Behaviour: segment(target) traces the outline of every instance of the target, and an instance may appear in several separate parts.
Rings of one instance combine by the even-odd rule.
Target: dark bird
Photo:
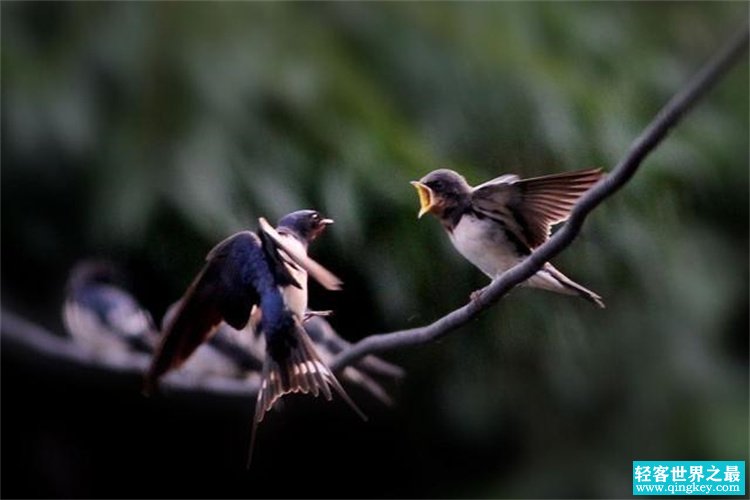
[[[418,217],[430,212],[439,219],[456,249],[468,260],[492,279],[518,263],[549,238],[551,226],[566,220],[576,201],[603,176],[601,169],[584,170],[524,179],[512,174],[502,176],[475,187],[470,186],[460,174],[448,169],[441,169],[430,172],[419,181],[411,182],[417,190],[421,206]],[[604,304],[600,296],[568,278],[551,264],[547,262],[542,269],[526,281],[525,285],[571,295],[578,295],[603,308]]]
[[[331,387],[363,418],[365,417],[348,396],[331,371],[322,360],[302,325],[307,305],[307,273],[328,289],[339,289],[342,283],[334,275],[307,256],[307,247],[333,221],[312,210],[303,210],[288,214],[279,221],[277,231],[261,218],[259,232],[242,231],[231,236],[218,244],[208,253],[204,267],[186,291],[172,320],[167,324],[155,357],[146,376],[144,390],[150,393],[160,376],[182,364],[196,348],[212,336],[223,320],[234,329],[242,330],[248,323],[254,305],[259,311],[258,328],[266,342],[266,355],[263,362],[262,378],[257,398],[250,447],[252,453],[256,427],[281,396],[293,392],[312,393],[315,397],[322,393],[328,401],[332,398]]]
[[[105,261],[86,260],[76,264],[69,275],[63,307],[63,318],[66,329],[77,342],[90,348],[103,355],[132,352],[133,350],[151,353],[158,339],[158,333],[151,316],[123,286],[124,278],[122,272],[112,263]]]

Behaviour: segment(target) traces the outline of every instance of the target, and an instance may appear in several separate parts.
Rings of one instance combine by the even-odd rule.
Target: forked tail
[[[257,427],[264,417],[266,412],[270,410],[279,398],[290,393],[312,393],[316,398],[321,392],[329,402],[332,398],[332,387],[365,422],[367,417],[350,398],[329,368],[321,359],[308,335],[296,320],[289,338],[285,342],[281,354],[268,347],[264,361],[260,387],[256,401],[247,466],[251,463]]]
[[[601,308],[605,308],[605,305],[601,296],[577,283],[566,276],[561,272],[548,263],[542,270],[545,271],[553,278],[569,293],[573,295],[578,295]]]

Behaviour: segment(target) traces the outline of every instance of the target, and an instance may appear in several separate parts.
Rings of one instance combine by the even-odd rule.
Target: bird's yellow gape
[[[420,205],[420,210],[418,214],[418,218],[420,218],[425,214],[431,211],[435,205],[434,197],[433,192],[429,187],[422,183],[417,181],[410,181],[417,191],[419,197]]]

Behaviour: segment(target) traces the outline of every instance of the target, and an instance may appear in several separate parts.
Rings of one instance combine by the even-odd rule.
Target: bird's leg
[[[334,311],[330,310],[319,311],[315,311],[307,310],[304,315],[303,322],[304,322],[315,316],[320,317],[328,317],[332,315]]]

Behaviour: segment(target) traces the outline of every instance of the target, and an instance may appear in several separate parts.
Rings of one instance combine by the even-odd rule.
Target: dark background
[[[211,246],[232,232],[300,208],[316,208],[337,221],[311,252],[346,281],[345,291],[336,294],[313,288],[311,306],[336,309],[333,325],[347,339],[428,323],[462,304],[488,280],[456,254],[435,219],[415,220],[419,202],[409,182],[442,165],[460,170],[473,185],[509,171],[526,176],[597,166],[610,170],[657,111],[748,16],[746,3],[282,3],[2,3],[2,306],[62,335],[60,308],[67,271],[79,257],[100,256],[116,260],[129,272],[131,289],[157,318],[184,290]],[[482,317],[437,344],[386,354],[409,372],[401,383],[385,382],[398,404],[385,408],[352,387],[349,391],[371,418],[365,425],[342,403],[292,397],[262,424],[252,470],[244,471],[253,401],[246,398],[182,393],[143,399],[138,378],[57,360],[2,342],[2,496],[21,497],[627,497],[631,490],[631,460],[748,460],[748,64],[735,68],[658,148],[631,183],[592,215],[581,236],[554,264],[604,297],[608,309],[598,310],[580,299],[518,288]]]

